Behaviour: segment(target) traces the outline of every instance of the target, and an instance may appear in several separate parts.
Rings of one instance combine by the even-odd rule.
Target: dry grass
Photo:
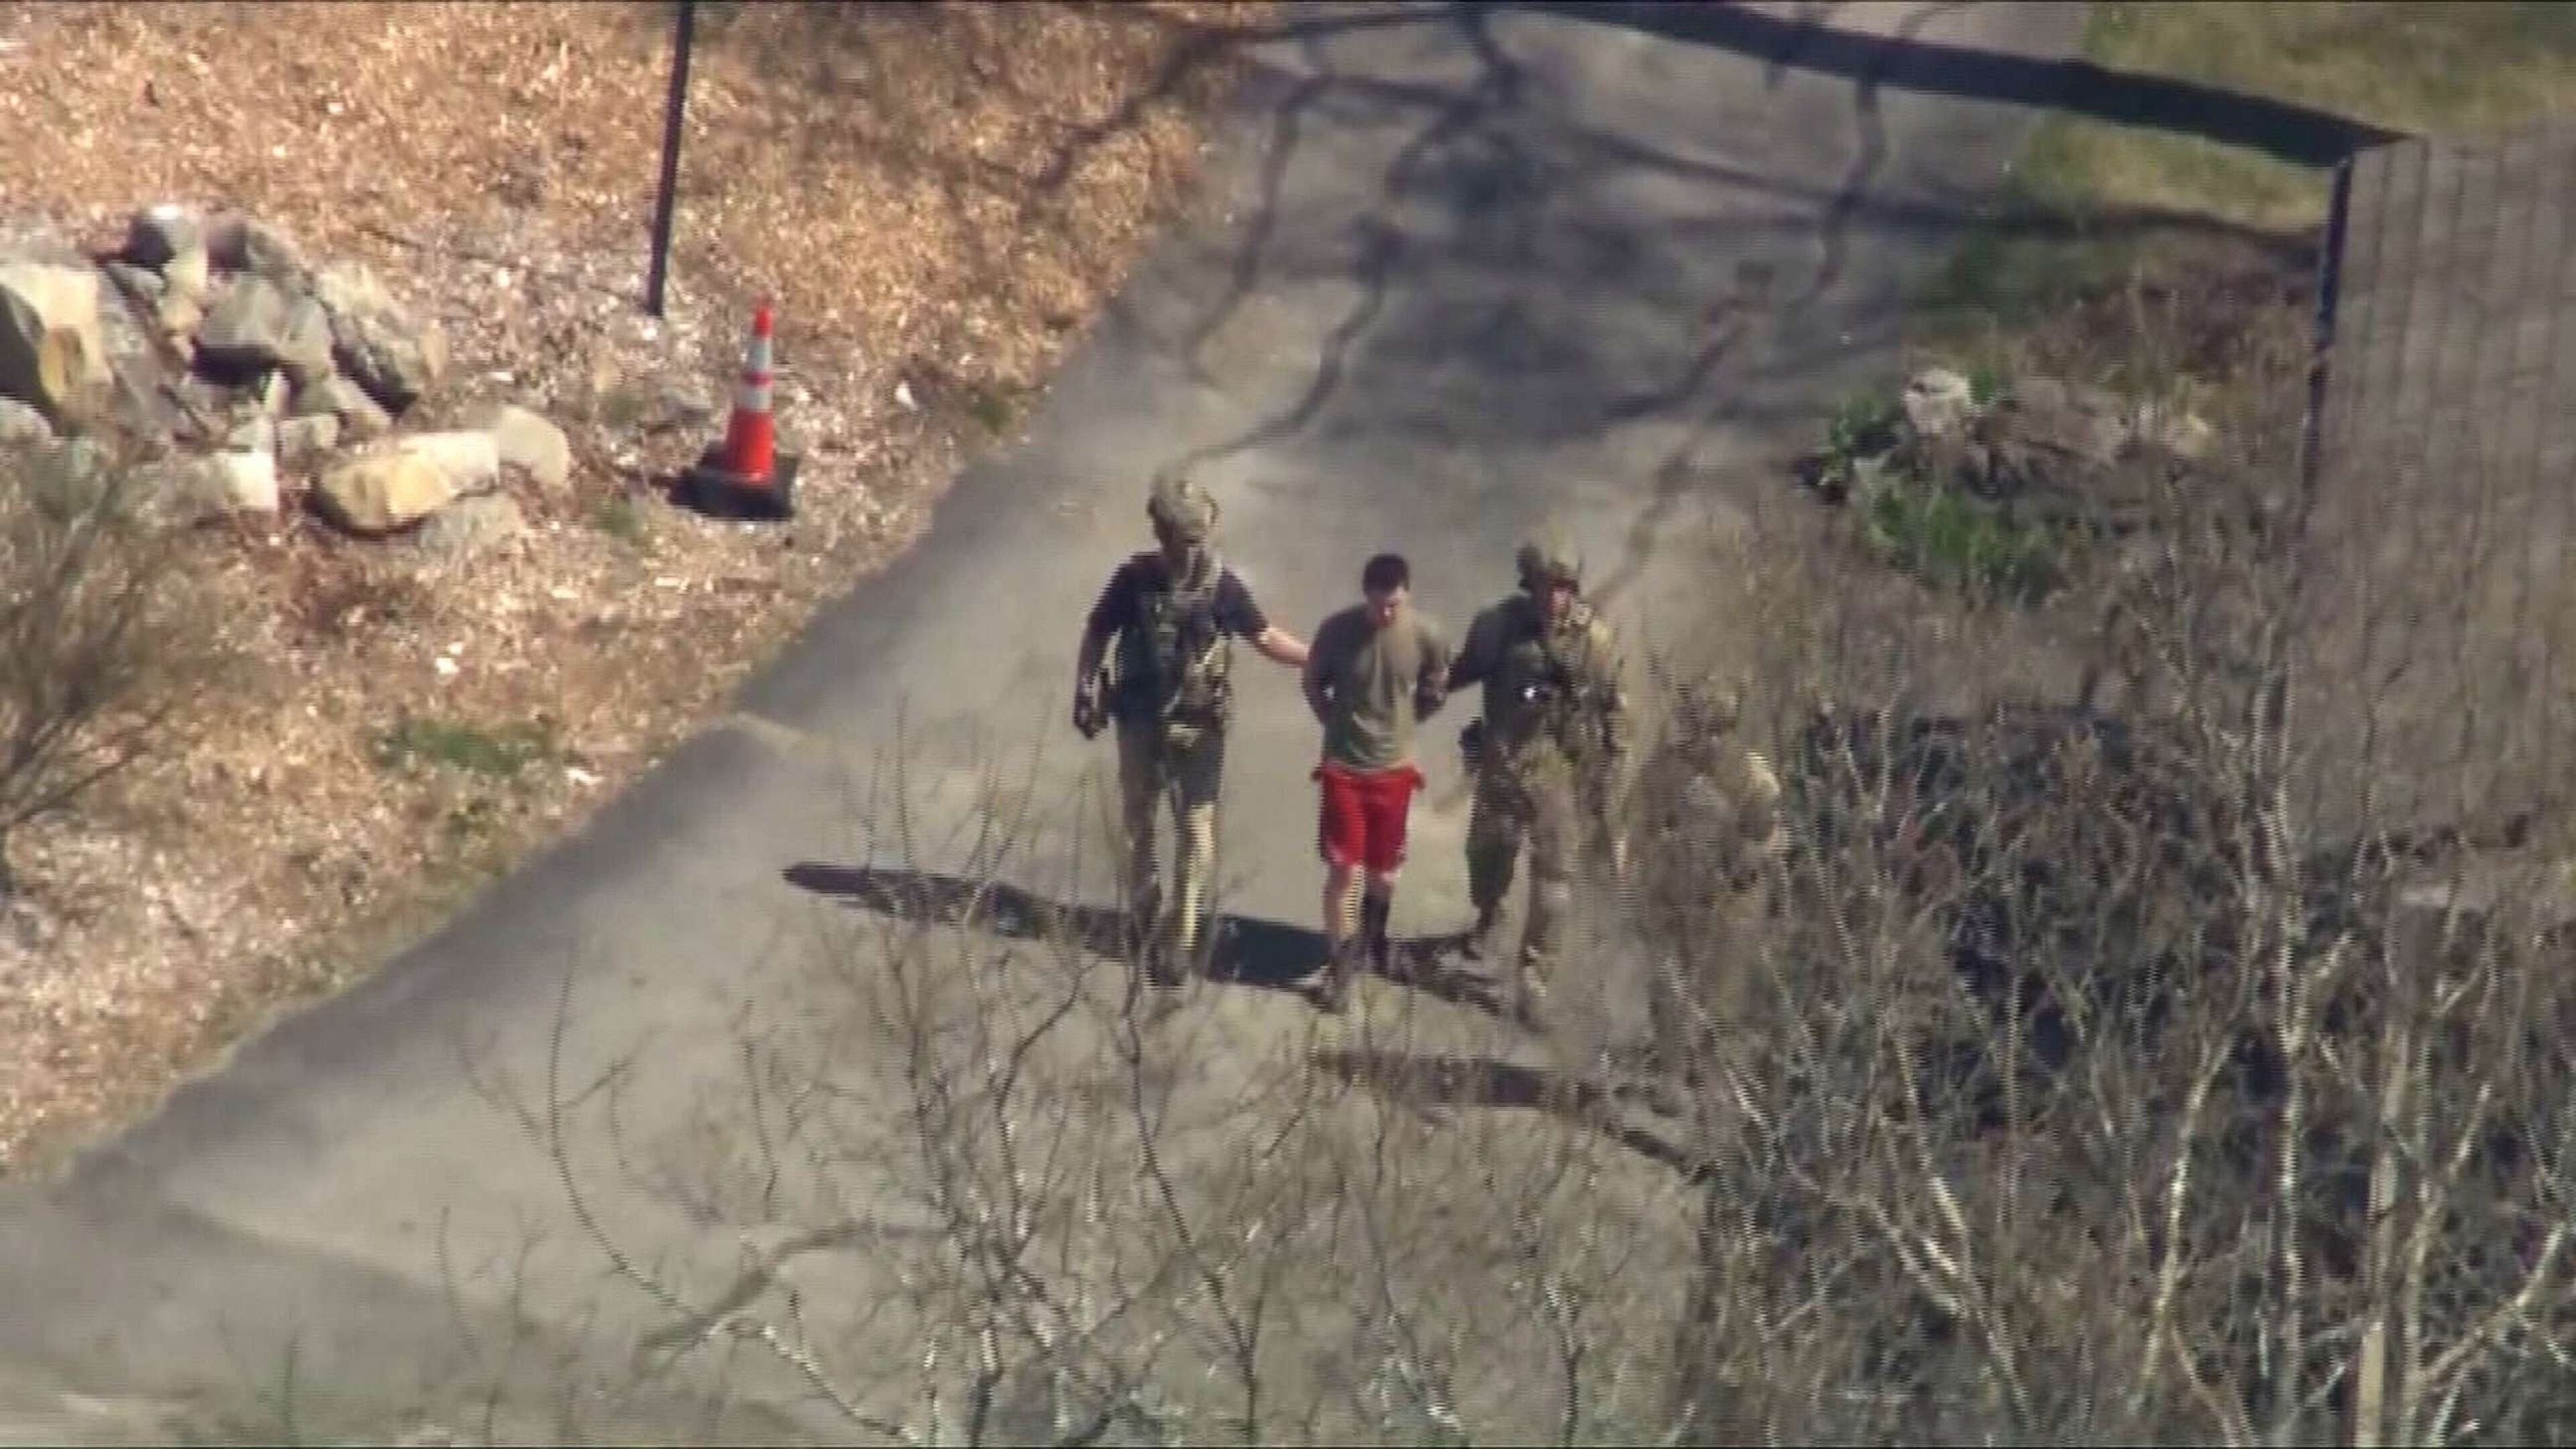
[[[2254,3],[2218,5],[2120,4],[2097,7],[2086,36],[2086,54],[2113,70],[2179,77],[2297,102],[2401,131],[2475,133],[2576,111],[2567,80],[2576,70],[2576,11],[2551,3]],[[2218,143],[2079,120],[2058,120],[2037,137],[2025,168],[2039,191],[2110,204],[2200,212],[2280,232],[2309,227],[2323,220],[2325,195],[2314,171]]]
[[[1995,316],[2012,325],[2043,317],[2063,300],[2139,270],[2175,282],[2214,265],[2225,274],[2297,264],[2327,208],[2326,173],[2216,141],[2070,116],[2051,116],[2037,128],[1990,223],[1975,228],[1923,288],[1928,320],[1947,330]],[[2131,3],[2094,6],[2084,40],[2084,56],[2112,71],[2174,77],[2310,106],[2398,132],[2478,133],[2563,115],[2576,108],[2576,10],[2550,3]],[[2209,220],[2222,229],[2123,221],[2137,215]]]
[[[194,565],[220,583],[249,663],[182,722],[187,743],[129,778],[88,818],[31,832],[0,963],[0,1037],[21,1045],[0,1068],[0,1170],[20,1170],[143,1108],[278,1006],[336,985],[430,923],[489,872],[578,822],[710,711],[821,602],[907,545],[1002,399],[1037,387],[1188,187],[1220,70],[1174,64],[1187,22],[1248,23],[1260,6],[703,6],[668,317],[637,315],[667,73],[667,6],[339,4],[0,6],[0,231],[110,240],[137,204],[240,205],[287,228],[311,254],[364,259],[451,332],[457,378],[424,422],[484,395],[532,402],[568,426],[577,461],[566,496],[521,495],[531,526],[483,555],[440,561],[396,544],[353,544],[300,517],[196,541]],[[643,486],[706,442],[695,427],[656,431],[638,402],[671,385],[718,402],[752,292],[780,301],[780,428],[807,448],[799,521],[784,530],[718,524],[668,509]],[[508,771],[475,768],[476,749],[385,749],[405,720],[454,740],[525,740]]]

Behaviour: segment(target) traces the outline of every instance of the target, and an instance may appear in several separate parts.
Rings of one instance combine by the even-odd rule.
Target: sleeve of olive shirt
[[[1222,631],[1247,640],[1254,639],[1268,631],[1271,622],[1247,583],[1228,565],[1220,575],[1214,605],[1218,626]]]

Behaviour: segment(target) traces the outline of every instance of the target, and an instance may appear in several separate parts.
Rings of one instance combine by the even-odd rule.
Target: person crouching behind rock
[[[1441,628],[1412,607],[1409,563],[1391,551],[1368,559],[1361,576],[1363,600],[1328,617],[1315,633],[1304,672],[1305,698],[1323,730],[1321,759],[1312,775],[1320,786],[1319,850],[1327,870],[1322,903],[1327,953],[1315,994],[1324,1011],[1343,1011],[1362,949],[1382,974],[1390,969],[1389,921],[1393,888],[1403,860],[1410,799],[1423,783],[1414,752],[1416,725],[1444,703],[1450,651]],[[1360,939],[1354,940],[1352,915],[1356,904]]]

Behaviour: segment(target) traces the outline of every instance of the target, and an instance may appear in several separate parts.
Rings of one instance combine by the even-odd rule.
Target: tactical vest
[[[1579,602],[1561,630],[1550,631],[1534,606],[1516,605],[1510,619],[1511,633],[1498,671],[1495,727],[1506,748],[1516,749],[1545,740],[1573,759],[1586,758],[1601,746],[1592,696],[1597,688],[1589,646],[1590,610]]]
[[[1136,592],[1136,614],[1121,631],[1118,658],[1119,695],[1122,709],[1132,717],[1162,721],[1167,744],[1185,744],[1201,731],[1223,727],[1231,712],[1230,644],[1216,617],[1217,590],[1225,568],[1213,551],[1201,553],[1190,578],[1171,578],[1159,553],[1138,554],[1135,566],[1164,580],[1164,587],[1141,587]]]

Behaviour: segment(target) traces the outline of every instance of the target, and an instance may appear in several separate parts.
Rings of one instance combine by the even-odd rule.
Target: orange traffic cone
[[[681,478],[681,492],[703,509],[729,516],[782,519],[792,516],[791,487],[799,457],[776,452],[772,416],[772,309],[765,297],[755,307],[749,341],[724,439]]]

